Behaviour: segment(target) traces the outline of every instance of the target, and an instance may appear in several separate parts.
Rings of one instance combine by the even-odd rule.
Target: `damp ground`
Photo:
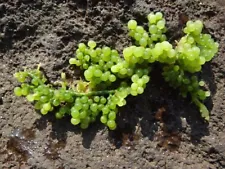
[[[102,169],[110,168],[117,169],[131,169],[135,168],[152,169],[225,169],[225,43],[225,4],[223,0],[210,1],[206,0],[104,0],[65,0],[12,0],[7,2],[0,1],[0,130],[0,168],[26,169],[30,168],[45,169],[95,168]],[[132,44],[127,35],[126,23],[130,19],[135,19],[141,24],[146,22],[146,15],[152,11],[162,11],[165,15],[169,30],[168,35],[172,41],[180,37],[184,19],[202,19],[206,27],[205,31],[211,34],[216,41],[220,43],[220,49],[218,54],[211,62],[206,64],[199,75],[207,84],[212,93],[212,97],[206,101],[206,105],[210,110],[210,122],[206,123],[202,120],[196,107],[179,96],[177,91],[170,88],[164,82],[157,71],[151,73],[152,80],[143,95],[136,97],[129,97],[126,106],[121,109],[118,118],[118,129],[114,131],[108,131],[101,123],[96,123],[84,131],[71,125],[68,118],[56,120],[53,115],[40,116],[24,98],[18,98],[13,95],[13,89],[18,83],[12,78],[13,73],[26,67],[33,68],[42,62],[42,67],[49,79],[53,81],[59,78],[62,71],[71,73],[68,61],[74,54],[78,42],[87,42],[90,38],[96,41],[101,45],[108,45],[121,51],[123,47]],[[79,72],[75,72],[74,76],[78,78]]]

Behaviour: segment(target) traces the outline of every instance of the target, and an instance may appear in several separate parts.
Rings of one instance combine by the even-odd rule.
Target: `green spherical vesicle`
[[[206,33],[202,33],[203,28],[203,24],[201,20],[192,21],[188,21],[184,29],[184,34],[176,40],[177,37],[171,29],[167,35],[173,35],[167,39],[166,34],[167,30],[166,25],[166,21],[163,16],[162,12],[150,13],[147,17],[148,23],[141,26],[134,20],[129,20],[127,24],[128,30],[128,35],[133,39],[123,43],[127,45],[124,49],[120,44],[121,39],[117,42],[109,35],[103,35],[108,36],[106,42],[118,48],[118,50],[112,49],[111,47],[102,45],[103,46],[97,47],[96,41],[90,40],[86,43],[79,43],[74,56],[68,60],[69,64],[79,67],[82,71],[75,71],[75,77],[69,77],[70,71],[66,75],[63,71],[58,81],[50,83],[45,75],[41,70],[39,65],[37,69],[32,70],[28,69],[14,73],[14,76],[21,85],[13,89],[16,96],[24,96],[30,102],[34,102],[35,109],[40,110],[41,114],[45,115],[49,112],[55,112],[55,116],[58,120],[65,116],[71,116],[71,122],[74,126],[79,124],[80,128],[85,129],[98,118],[103,123],[111,130],[115,130],[117,126],[115,122],[119,107],[126,105],[128,96],[136,96],[143,93],[150,79],[150,72],[152,68],[158,68],[157,71],[153,71],[154,79],[156,75],[163,76],[165,81],[172,87],[179,90],[181,97],[189,97],[192,101],[199,109],[202,115],[207,121],[209,118],[209,113],[203,102],[206,98],[210,96],[210,92],[203,90],[207,86],[204,81],[198,79],[194,73],[201,71],[204,64],[212,59],[219,50],[219,44],[213,40],[213,36]],[[120,39],[124,36],[119,35]]]
[[[92,40],[88,41],[88,46],[92,49],[94,49],[96,46],[96,42]]]
[[[134,28],[135,30],[137,26],[137,22],[134,20],[130,20],[128,23],[128,29],[134,30]]]
[[[113,120],[108,120],[107,122],[107,126],[110,128],[115,128],[116,124],[117,123]]]
[[[78,125],[80,123],[80,119],[78,118],[71,118],[71,123],[74,125]]]
[[[104,124],[108,123],[107,122],[107,118],[104,114],[102,117],[101,115],[100,121]]]
[[[22,95],[22,91],[20,87],[15,87],[14,90],[14,94],[17,96],[21,96]]]

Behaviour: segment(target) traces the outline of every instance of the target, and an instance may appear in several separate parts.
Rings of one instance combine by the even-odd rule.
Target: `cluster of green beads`
[[[46,84],[46,79],[43,74],[39,69],[33,70],[26,70],[22,72],[18,72],[13,75],[20,83],[22,83],[20,87],[15,87],[14,92],[16,96],[25,96],[29,102],[33,102],[35,109],[40,110],[41,114],[45,115],[50,112],[54,111],[57,119],[60,119],[66,115],[71,115],[71,122],[74,126],[79,124],[82,129],[86,129],[91,123],[96,121],[96,117],[103,111],[103,115],[104,120],[100,120],[104,123],[112,130],[116,128],[116,124],[115,122],[117,110],[116,104],[122,106],[125,102],[121,103],[121,98],[125,97],[123,93],[125,90],[121,87],[118,91],[114,90],[100,91],[92,91],[84,92],[79,90],[84,86],[83,82],[79,82],[77,88],[69,88],[68,84],[62,79],[60,86],[54,86],[50,84]]]
[[[203,65],[214,57],[218,50],[219,44],[212,39],[211,35],[202,33],[203,28],[203,24],[201,20],[193,21],[188,21],[184,30],[184,36],[178,41],[176,46],[174,46],[166,40],[165,33],[166,33],[165,20],[161,12],[151,13],[147,16],[149,23],[148,22],[149,30],[147,33],[142,26],[138,26],[136,20],[130,20],[128,23],[129,35],[135,40],[136,46],[126,47],[123,52],[124,59],[129,62],[133,62],[134,60],[138,60],[138,62],[146,62],[150,63],[157,62],[162,63],[163,69],[162,75],[172,88],[179,88],[181,96],[185,97],[189,94],[191,96],[193,103],[198,106],[202,116],[204,118],[207,120],[209,119],[209,113],[207,109],[203,103],[202,103],[206,98],[210,96],[210,92],[201,89],[205,83],[201,80],[199,83],[197,76],[192,74],[201,71]]]
[[[161,12],[151,13],[147,16],[148,22],[148,29],[147,31],[134,20],[128,22],[129,35],[134,39],[134,45],[129,46],[124,48],[121,57],[118,51],[107,46],[98,47],[95,41],[91,40],[86,44],[80,43],[77,48],[75,57],[70,59],[69,63],[78,67],[84,71],[84,80],[79,80],[72,84],[67,83],[65,75],[62,75],[61,85],[47,84],[47,80],[39,68],[35,70],[26,70],[22,72],[18,72],[14,74],[15,78],[22,84],[14,89],[15,96],[25,96],[29,102],[33,102],[36,109],[40,110],[41,114],[45,115],[49,112],[55,112],[55,116],[59,119],[67,115],[71,116],[71,123],[74,125],[80,125],[81,129],[86,129],[92,123],[98,119],[112,130],[117,128],[116,119],[119,107],[126,105],[126,99],[129,95],[136,96],[143,93],[146,85],[150,80],[149,74],[153,63],[158,62],[162,64],[162,74],[166,82],[174,88],[178,88],[183,97],[190,95],[194,104],[198,106],[203,118],[209,121],[209,113],[203,102],[206,98],[210,96],[210,92],[200,88],[205,85],[204,81],[198,81],[197,75],[192,74],[200,71],[205,62],[210,61],[217,52],[219,45],[212,38],[209,34],[202,34],[203,26],[202,21],[188,21],[184,30],[184,36],[177,42],[175,47],[168,41],[165,34],[167,30],[166,26],[166,22]]]

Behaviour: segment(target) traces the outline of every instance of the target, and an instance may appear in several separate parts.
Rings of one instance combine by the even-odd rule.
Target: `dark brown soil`
[[[0,168],[5,169],[12,168],[31,169],[57,169],[84,168],[95,169],[116,168],[159,169],[225,169],[225,27],[225,1],[219,0],[100,0],[0,0],[0,129]],[[212,97],[205,103],[211,110],[210,120],[209,124],[204,123],[199,114],[198,109],[187,100],[183,100],[179,97],[177,92],[168,87],[158,76],[157,71],[152,73],[152,81],[147,88],[144,94],[135,98],[129,98],[127,106],[120,110],[120,115],[118,119],[119,129],[111,133],[99,123],[94,124],[88,130],[84,131],[72,126],[68,119],[56,120],[52,115],[40,116],[25,99],[15,97],[12,92],[17,83],[12,76],[14,72],[20,70],[24,67],[35,68],[40,62],[50,80],[56,80],[62,71],[69,70],[68,60],[73,54],[79,42],[86,42],[90,39],[94,39],[100,44],[105,44],[120,50],[131,42],[127,35],[126,22],[133,17],[141,23],[146,23],[146,15],[151,11],[163,11],[168,22],[169,31],[168,36],[177,38],[182,28],[182,19],[186,18],[193,19],[203,19],[207,31],[220,43],[220,51],[213,61],[204,65],[202,73],[198,75],[204,79],[212,92]]]

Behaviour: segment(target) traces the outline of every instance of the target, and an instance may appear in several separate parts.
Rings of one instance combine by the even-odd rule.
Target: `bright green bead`
[[[98,108],[98,105],[95,103],[91,104],[90,107],[91,111],[96,112],[97,112]]]
[[[149,76],[145,75],[142,77],[142,79],[144,83],[148,83],[150,79]]]
[[[121,68],[123,69],[120,69],[119,73],[123,75],[127,74],[127,69],[125,68]]]
[[[41,110],[41,114],[44,115],[45,115],[49,112],[48,111],[42,108]]]
[[[100,97],[98,96],[94,96],[94,100],[97,104],[100,100]]]
[[[173,69],[175,71],[177,71],[181,68],[177,65],[175,65]]]
[[[209,91],[206,91],[205,94],[206,97],[209,97],[211,95]]]
[[[134,38],[137,42],[138,41],[142,38],[142,34],[140,33],[136,33],[134,34]]]
[[[134,28],[135,30],[137,26],[137,22],[134,20],[130,20],[128,23],[128,29],[134,30]]]
[[[154,13],[150,13],[147,17],[149,21],[150,24],[155,24],[157,20],[157,18],[155,14]]]
[[[30,94],[26,96],[26,97],[29,102],[33,102],[34,101],[34,97],[33,94]]]
[[[91,80],[91,79],[93,76],[93,72],[87,69],[87,70],[84,71],[84,75],[86,80]]]
[[[102,50],[103,55],[106,56],[110,56],[111,52],[111,49],[108,47],[103,47]]]
[[[128,76],[132,76],[133,73],[133,69],[129,68],[127,70],[127,74]]]
[[[112,74],[109,76],[109,81],[111,82],[115,82],[116,80],[116,76]]]
[[[160,38],[161,37],[157,34],[152,34],[151,37],[152,42],[153,41],[157,41],[159,37]]]
[[[205,84],[205,82],[204,81],[200,81],[199,84],[200,86],[204,86]]]
[[[98,106],[98,110],[101,111],[103,109],[104,105],[103,104],[99,104]]]
[[[102,82],[103,81],[107,81],[109,76],[107,73],[103,73],[101,77]]]
[[[78,118],[71,118],[71,123],[74,125],[78,125],[80,123],[80,119]]]
[[[29,88],[27,87],[22,87],[21,91],[22,95],[27,96],[29,93]]]
[[[175,58],[176,54],[176,50],[172,49],[168,51],[167,50],[167,54],[169,58]]]
[[[77,110],[81,110],[82,108],[83,107],[81,102],[76,101],[75,105],[73,106],[75,106]]]
[[[90,106],[88,103],[84,103],[86,104],[83,104],[83,110],[88,110]]]
[[[157,12],[155,13],[156,19],[157,20],[161,20],[163,18],[163,14],[161,12]]]
[[[88,43],[88,46],[92,49],[94,49],[96,46],[96,42],[92,40],[91,39]]]
[[[93,104],[93,101],[90,97],[88,100],[88,104],[90,105]]]
[[[117,125],[113,126],[115,127],[109,127],[110,130],[115,130],[117,127]]]
[[[71,116],[74,118],[80,118],[80,114],[78,110],[74,107],[72,107],[71,112]]]
[[[116,107],[116,102],[112,102],[109,104],[109,108],[112,110],[114,110]]]
[[[103,95],[100,99],[100,103],[103,104],[105,104],[107,101],[105,97],[104,99]]]
[[[80,114],[80,119],[83,119],[87,117],[87,112],[85,111],[81,111]]]
[[[201,65],[205,64],[206,60],[204,57],[200,57],[199,60],[200,65]]]
[[[115,65],[111,67],[111,71],[114,73],[120,72],[119,71],[119,67],[116,65]]]
[[[108,114],[110,110],[108,106],[105,106],[102,110],[102,111],[104,115]]]
[[[133,53],[132,49],[129,47],[128,47],[123,50],[123,54],[124,58],[129,58]]]
[[[144,80],[142,79],[138,79],[137,83],[140,87],[141,86],[144,84]]]
[[[22,72],[17,78],[17,79],[20,83],[24,83],[26,79],[26,77]]]
[[[142,94],[144,91],[143,87],[138,87],[137,92],[138,94]]]
[[[156,25],[150,25],[149,30],[150,33],[152,34],[156,34],[158,29]]]
[[[110,113],[108,115],[109,120],[115,120],[116,118],[116,112],[112,111],[110,111]]]
[[[132,82],[136,83],[138,81],[139,77],[137,74],[134,74],[131,78]]]
[[[108,120],[107,122],[107,126],[110,128],[114,128],[116,125],[116,124],[114,120]]]
[[[157,22],[157,28],[160,29],[164,29],[165,25],[165,20],[161,20]]]
[[[89,51],[89,54],[92,58],[96,58],[97,56],[97,52],[93,49]]]
[[[142,47],[136,47],[133,51],[135,57],[142,57],[144,54],[145,49]]]
[[[136,83],[132,83],[131,88],[132,90],[136,91],[138,87],[138,84]]]
[[[137,26],[136,28],[136,32],[139,32],[137,33],[143,34],[144,32],[144,28],[141,26]]]
[[[43,104],[43,109],[47,111],[49,111],[50,110],[52,106],[51,107],[51,103],[48,102],[48,103]]]
[[[84,59],[87,63],[90,59],[90,56],[89,55],[85,55],[84,58]]]
[[[79,43],[78,47],[80,51],[84,52],[86,48],[86,45],[83,43]]]
[[[162,34],[160,37],[160,41],[162,42],[167,40],[167,39],[166,35]]]
[[[20,87],[15,87],[14,90],[14,94],[17,96],[21,96],[22,95],[22,91]]]
[[[144,47],[147,46],[148,42],[148,39],[146,38],[141,38],[139,41],[140,46]]]
[[[46,96],[41,96],[40,99],[41,102],[44,103],[48,102],[49,100],[50,99]]]
[[[106,116],[104,115],[102,116],[101,116],[100,120],[103,124],[107,123],[107,119],[108,120]]]
[[[67,92],[65,92],[64,95],[65,100],[68,102],[74,101],[73,100],[71,93]]]
[[[131,90],[131,95],[133,96],[137,96],[138,95],[137,91]]]
[[[102,71],[98,69],[94,71],[94,76],[97,77],[101,77],[102,75]]]

